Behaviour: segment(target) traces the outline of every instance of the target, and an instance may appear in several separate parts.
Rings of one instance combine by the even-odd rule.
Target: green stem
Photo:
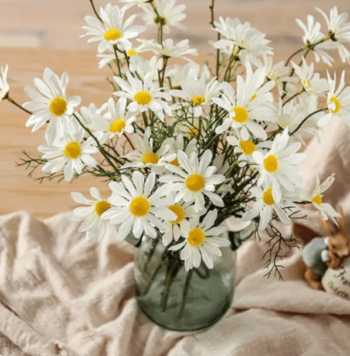
[[[89,0],[90,2],[96,17],[100,20],[99,21],[103,23],[102,19],[101,18],[97,12],[94,4],[93,0]]]
[[[179,318],[181,319],[186,305],[186,301],[188,293],[190,283],[193,273],[194,269],[191,269],[187,274],[187,275],[183,292],[183,295],[180,309],[179,314]]]
[[[120,62],[117,52],[117,46],[115,45],[113,45],[113,47],[116,59],[116,64],[117,62],[119,76],[122,78],[122,74],[121,69]]]
[[[32,115],[32,112],[31,112],[27,110],[19,104],[13,100],[13,99],[9,96],[8,95],[6,99],[14,105],[20,109],[28,114]]]
[[[306,117],[290,135],[291,136],[295,134],[309,118],[314,115],[327,109],[327,107],[320,109],[313,112]]]
[[[286,100],[283,104],[284,107],[285,105],[296,97],[303,93],[305,90],[305,88],[302,89],[292,96]]]

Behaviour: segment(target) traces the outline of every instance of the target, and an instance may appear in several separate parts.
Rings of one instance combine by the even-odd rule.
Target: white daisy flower
[[[199,80],[186,80],[182,82],[181,86],[181,90],[171,90],[170,94],[176,97],[186,100],[186,102],[180,104],[183,106],[191,106],[191,110],[193,110],[193,115],[196,117],[200,117],[203,113],[203,109],[204,107],[212,105],[212,97],[219,95],[221,88],[222,84],[214,78],[207,84],[206,79],[203,75]]]
[[[70,181],[73,177],[74,173],[81,174],[84,166],[91,167],[96,167],[97,164],[95,160],[91,155],[95,154],[99,151],[94,140],[90,136],[85,142],[84,140],[85,132],[74,119],[66,122],[63,127],[62,136],[58,136],[56,140],[50,145],[42,145],[37,148],[40,152],[44,153],[43,158],[49,160],[43,167],[43,171],[46,172],[55,173],[59,171],[64,167],[64,177],[66,181]],[[100,136],[96,132],[95,136]]]
[[[111,208],[111,204],[102,198],[100,193],[97,188],[90,188],[90,194],[94,199],[87,199],[82,193],[76,192],[72,192],[71,195],[72,199],[79,204],[86,205],[89,207],[80,207],[73,210],[71,218],[72,221],[83,221],[79,229],[79,232],[86,232],[87,241],[90,241],[96,238],[99,238],[104,236],[108,223],[106,220],[101,219],[101,216],[103,213]]]
[[[94,118],[90,127],[95,131],[101,131],[108,134],[109,138],[113,138],[116,134],[119,138],[125,133],[133,133],[134,129],[132,125],[136,118],[133,112],[126,112],[127,99],[121,97],[116,104],[115,100],[111,97],[108,101],[108,112],[104,116],[97,119]]]
[[[334,73],[334,79],[332,79],[328,73],[328,79],[330,87],[330,90],[328,94],[328,98],[327,102],[329,113],[323,116],[318,122],[318,126],[322,127],[326,126],[330,124],[334,118],[338,118],[349,126],[350,126],[350,87],[345,87],[345,72],[343,70],[338,89],[336,89],[336,73]]]
[[[209,166],[212,160],[212,152],[207,149],[199,160],[197,154],[193,152],[189,157],[182,151],[178,151],[178,161],[181,165],[178,167],[170,164],[166,165],[167,169],[176,175],[165,175],[160,177],[160,182],[173,182],[174,184],[173,190],[177,193],[175,200],[177,202],[183,199],[186,202],[195,202],[194,208],[196,212],[205,208],[205,201],[204,196],[206,195],[215,206],[223,207],[224,205],[222,198],[218,195],[214,193],[216,185],[223,183],[226,178],[222,175],[213,174],[218,170],[215,166]]]
[[[303,87],[306,92],[311,95],[320,96],[324,95],[329,89],[329,85],[326,79],[324,78],[321,79],[319,73],[314,73],[314,62],[309,67],[303,57],[302,63],[302,67],[299,66],[292,62],[294,68],[296,73],[300,79]]]
[[[274,198],[273,189],[271,186],[267,186],[263,189],[256,187],[252,188],[251,191],[252,195],[256,198],[256,202],[254,203],[253,208],[249,210],[243,215],[242,220],[245,221],[250,221],[259,215],[260,217],[259,229],[263,230],[267,227],[273,216],[274,211],[276,212],[281,222],[285,224],[289,224],[290,220],[289,215],[286,213],[296,211],[296,206],[292,203],[293,197],[281,196],[281,200],[277,202]]]
[[[219,154],[221,155],[217,155],[213,161],[213,167],[214,165],[217,169],[217,174],[219,174],[225,176],[229,168],[229,163],[225,162],[224,163],[225,157],[223,154]],[[232,188],[233,180],[231,177],[230,179],[226,179],[224,183],[218,188],[217,192],[222,198],[228,193],[234,193],[234,191]]]
[[[309,45],[313,45],[317,43],[323,39],[326,39],[326,37],[321,31],[321,26],[319,22],[315,22],[313,15],[307,15],[307,24],[304,24],[300,19],[296,19],[297,24],[302,28],[304,32],[303,41],[306,49]],[[331,41],[327,40],[324,42],[320,43],[312,49],[316,61],[318,62],[321,60],[327,64],[331,66],[334,60],[325,50],[333,49],[336,48],[335,44]]]
[[[146,25],[155,24],[158,26],[163,25],[164,30],[169,33],[169,27],[174,27],[182,29],[187,29],[180,22],[186,18],[186,12],[185,14],[186,5],[176,5],[176,0],[153,0],[153,6],[143,6],[142,8],[145,12],[144,16],[144,20]],[[159,15],[159,17],[156,15],[154,9],[151,7],[155,6]]]
[[[164,144],[167,144],[169,147],[169,153],[171,153],[175,154],[175,157],[169,164],[176,166],[180,166],[177,155],[179,151],[184,151],[187,156],[189,156],[193,153],[197,153],[197,143],[196,139],[191,139],[187,144],[185,148],[184,136],[180,134],[174,139],[175,138],[169,138],[164,141]]]
[[[157,56],[153,56],[151,59],[147,60],[139,56],[138,60],[137,61],[137,66],[135,70],[140,79],[144,81],[146,76],[146,75],[150,75],[151,72],[153,81],[155,82],[154,85],[159,86],[157,82],[159,78],[158,75],[159,75],[159,71],[162,70],[163,66],[163,58],[158,58]]]
[[[146,180],[141,172],[135,171],[132,176],[132,181],[124,175],[121,176],[123,184],[115,182],[111,182],[109,186],[113,193],[108,202],[114,206],[102,215],[102,219],[109,219],[111,224],[116,225],[121,224],[117,235],[118,239],[122,240],[132,231],[135,237],[140,238],[143,233],[155,239],[157,235],[155,227],[164,233],[165,227],[163,220],[173,221],[177,219],[177,215],[172,211],[167,208],[175,203],[169,195],[172,189],[172,185],[168,184],[161,186],[152,194],[155,184],[155,174],[151,173]]]
[[[227,39],[222,39],[214,43],[215,48],[223,49],[227,48],[227,53],[239,58],[241,62],[245,65],[249,63],[256,65],[259,64],[258,56],[263,55],[273,55],[272,49],[266,45],[271,41],[265,39],[266,34],[263,33],[254,28],[252,28],[249,22],[241,23],[240,19],[232,19],[228,18],[225,20],[220,16],[220,22],[215,22],[215,26],[214,30],[222,34]]]
[[[205,77],[205,81],[209,82],[211,77],[210,72],[207,65],[201,67],[197,64],[192,62],[182,66],[176,64],[173,66],[168,66],[166,72],[166,78],[170,78],[171,84],[171,89],[181,89],[181,85],[183,81],[189,80],[188,81],[192,79],[197,80],[201,77]]]
[[[82,106],[80,109],[80,111],[75,113],[78,117],[80,120],[86,127],[91,128],[92,123],[101,120],[103,115],[106,110],[107,106],[107,103],[103,104],[99,110],[94,103],[91,103],[88,107]]]
[[[259,71],[254,80],[245,81],[241,76],[237,76],[237,91],[230,84],[226,82],[222,84],[223,93],[221,98],[213,98],[213,102],[224,109],[229,113],[230,117],[224,120],[223,124],[216,128],[216,133],[220,134],[226,131],[230,128],[237,129],[241,129],[241,135],[244,141],[249,139],[249,132],[256,137],[266,141],[267,133],[260,124],[255,121],[275,121],[275,109],[272,104],[266,99],[270,97],[265,95],[273,88],[274,82],[270,81],[263,85],[265,78],[263,71]],[[257,94],[261,91],[261,95]]]
[[[167,208],[176,214],[177,218],[176,220],[168,221],[164,221],[165,228],[166,228],[165,232],[162,237],[162,241],[164,246],[168,246],[173,240],[178,241],[181,235],[181,225],[190,218],[201,216],[206,213],[206,209],[199,212],[195,211],[193,206],[191,203],[187,203],[183,201],[173,204]],[[175,197],[173,193],[172,199],[175,201]]]
[[[257,151],[253,153],[253,157],[258,165],[260,173],[258,184],[272,187],[273,197],[276,202],[280,202],[282,195],[282,188],[292,193],[296,188],[301,186],[301,182],[299,177],[300,173],[297,166],[304,158],[306,154],[296,153],[302,145],[298,142],[294,143],[288,146],[289,137],[288,128],[281,134],[276,135],[271,148],[266,154]]]
[[[153,140],[151,137],[151,130],[148,126],[143,136],[143,137],[136,134],[133,135],[133,140],[136,150],[127,153],[124,157],[132,161],[124,165],[122,168],[128,168],[132,167],[143,168],[152,168],[152,172],[159,174],[165,167],[165,165],[176,158],[176,153],[169,153],[171,143],[164,141],[159,149],[155,153],[153,145]]]
[[[318,8],[316,8],[316,11],[320,12],[324,17],[327,23],[328,29],[328,33],[330,38],[338,49],[341,58],[343,62],[350,62],[350,53],[348,49],[342,44],[343,42],[350,43],[350,22],[347,22],[348,18],[348,14],[344,12],[344,13],[339,14],[336,5],[330,11],[330,19],[324,12]]]
[[[224,225],[213,227],[217,218],[218,213],[216,209],[208,212],[204,219],[200,224],[198,216],[184,222],[181,226],[182,236],[186,239],[182,242],[169,248],[169,250],[176,251],[181,250],[180,257],[185,263],[186,272],[194,267],[198,268],[203,260],[206,266],[210,269],[212,269],[214,264],[213,256],[221,256],[222,254],[220,247],[225,247],[230,245],[229,240],[218,236],[225,232],[226,228]]]
[[[103,22],[100,22],[95,16],[86,16],[85,19],[88,25],[82,28],[89,32],[81,37],[92,36],[87,42],[100,42],[98,48],[98,52],[101,53],[108,49],[108,50],[113,51],[113,45],[119,44],[126,45],[129,41],[130,38],[135,38],[140,33],[145,30],[145,26],[131,26],[136,16],[137,15],[132,15],[124,22],[124,17],[127,7],[120,8],[116,5],[108,4],[104,9],[100,7],[100,16]]]
[[[63,122],[69,118],[69,116],[73,114],[74,108],[81,103],[81,99],[79,96],[67,97],[66,90],[69,78],[67,73],[63,73],[61,79],[48,68],[44,70],[43,80],[36,78],[34,80],[37,90],[27,85],[24,89],[26,93],[32,101],[23,104],[23,107],[33,113],[26,123],[26,127],[33,126],[32,132],[36,131],[49,121],[46,133],[46,138],[49,144],[52,144],[58,133],[58,126],[62,126]]]
[[[175,45],[173,39],[168,39],[163,42],[163,46],[157,43],[152,40],[140,40],[144,46],[144,51],[151,51],[158,56],[162,56],[170,58],[182,58],[188,61],[193,61],[185,56],[188,55],[198,55],[197,49],[191,49],[189,46],[189,40],[185,40],[181,41],[176,44]]]
[[[233,135],[227,137],[227,141],[230,145],[234,147],[234,153],[239,154],[238,165],[243,168],[247,163],[250,164],[255,164],[253,157],[253,153],[264,148],[271,148],[271,142],[267,141],[258,143],[254,143],[250,136],[248,140],[243,140],[241,136],[238,133],[237,137]]]
[[[128,72],[126,72],[128,82],[119,77],[114,77],[114,79],[122,90],[114,93],[114,95],[125,98],[130,100],[132,102],[128,105],[128,109],[136,114],[140,112],[146,112],[148,109],[154,112],[163,122],[165,117],[164,112],[169,115],[172,115],[169,105],[160,99],[171,100],[171,96],[167,93],[163,92],[161,88],[156,88],[152,81],[153,77],[153,73],[148,73],[145,77],[143,82],[137,78],[135,78]]]
[[[10,89],[8,83],[7,83],[8,65],[6,65],[5,68],[1,67],[0,86],[0,102],[7,97]]]
[[[340,216],[331,205],[327,203],[323,203],[323,193],[328,190],[335,180],[334,174],[329,177],[321,184],[320,183],[319,175],[316,178],[316,185],[314,189],[310,192],[308,194],[306,198],[307,200],[312,202],[315,208],[319,210],[322,217],[327,221],[329,217],[336,223],[335,217]]]

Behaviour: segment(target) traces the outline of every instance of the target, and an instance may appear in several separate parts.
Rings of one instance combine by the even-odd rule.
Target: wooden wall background
[[[10,67],[9,80],[11,87],[11,96],[21,103],[27,100],[23,90],[24,85],[33,85],[34,76],[41,77],[45,67],[49,67],[57,73],[68,71],[70,77],[69,94],[82,96],[84,105],[94,102],[99,105],[106,101],[110,94],[110,85],[104,80],[109,70],[101,71],[97,68],[96,48],[95,44],[88,44],[85,39],[78,38],[85,32],[81,28],[84,24],[83,16],[92,13],[88,0],[0,0],[0,66],[8,63]],[[63,182],[59,185],[48,181],[41,184],[28,178],[24,169],[15,167],[15,162],[19,161],[22,149],[35,156],[37,146],[43,143],[43,131],[33,134],[25,126],[27,115],[6,102],[1,102],[0,107],[0,215],[19,210],[25,210],[41,218],[72,209],[75,205],[70,196],[70,191],[80,191],[87,193],[90,186],[97,186],[108,195],[108,189],[104,183],[85,177],[74,183]],[[314,8],[317,6],[328,12],[331,6],[337,5],[340,11],[350,12],[350,0],[336,0],[331,2],[323,0],[217,0],[216,15],[237,17],[250,22],[260,30],[266,32],[279,60],[284,59],[301,45],[302,30],[294,23],[297,16],[305,21],[307,14],[314,14]],[[199,49],[200,55],[199,60],[203,62],[210,47],[209,41],[216,37],[208,25],[210,0],[179,0],[178,3],[185,3],[188,8],[188,17],[185,22],[189,32],[177,30],[173,37],[178,40],[190,37],[193,46]],[[350,68],[340,62],[336,55],[337,60],[335,66],[336,71]],[[97,6],[107,4],[106,0],[94,0]],[[315,14],[318,20],[323,21],[320,14]],[[148,31],[147,36],[151,36],[153,31]],[[322,66],[323,75],[327,68]]]

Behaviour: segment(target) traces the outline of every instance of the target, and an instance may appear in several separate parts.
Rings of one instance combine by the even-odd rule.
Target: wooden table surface
[[[11,87],[11,96],[21,103],[28,101],[22,89],[26,85],[33,85],[33,78],[41,76],[46,66],[59,74],[66,71],[70,74],[69,95],[81,95],[85,106],[94,101],[98,106],[107,101],[111,93],[110,86],[105,79],[109,74],[108,69],[100,71],[97,66],[96,46],[78,37],[85,32],[80,29],[84,24],[83,16],[91,14],[89,0],[0,0],[0,65],[10,64],[9,83]],[[38,155],[37,148],[43,142],[43,131],[33,133],[24,126],[28,116],[6,101],[0,103],[0,214],[5,214],[20,210],[25,210],[41,218],[72,209],[75,205],[70,196],[71,191],[88,192],[89,187],[96,186],[108,195],[108,189],[104,183],[91,177],[83,177],[72,183],[63,182],[59,184],[48,182],[40,183],[27,177],[25,169],[14,166],[22,156],[21,150],[25,150],[32,155]],[[295,22],[296,17],[305,20],[308,13],[313,13],[316,6],[328,11],[332,5],[337,5],[340,10],[350,12],[350,2],[346,0],[337,0],[331,3],[325,0],[217,0],[217,15],[238,17],[267,33],[267,38],[271,40],[278,60],[284,59],[293,51],[300,47],[302,32]],[[201,63],[205,60],[210,47],[209,41],[214,40],[215,36],[208,26],[210,0],[179,0],[178,3],[186,3],[188,8],[188,17],[185,22],[188,31],[175,31],[172,37],[178,40],[190,37],[193,46],[199,49]],[[349,68],[340,62],[336,54],[337,61],[334,67],[338,71]],[[94,0],[97,6],[104,5],[108,1]],[[325,75],[326,67],[322,65],[321,74]],[[152,36],[152,31],[148,30],[146,37]],[[317,19],[324,22],[320,15],[316,14]]]

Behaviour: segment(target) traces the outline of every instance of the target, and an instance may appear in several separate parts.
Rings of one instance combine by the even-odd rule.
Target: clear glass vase
[[[185,270],[183,262],[179,257],[179,253],[170,251],[163,246],[160,232],[156,239],[145,236],[139,241],[129,235],[128,241],[133,243],[138,248],[136,253],[134,274],[136,287],[136,298],[140,309],[148,318],[158,325],[170,330],[185,332],[208,328],[222,318],[231,306],[234,292],[236,265],[236,250],[239,246],[240,236],[246,239],[251,236],[253,231],[252,226],[248,227],[240,232],[230,233],[226,232],[222,237],[230,239],[232,246],[221,248],[222,256],[214,258],[214,268],[209,270],[203,262],[198,269],[194,268],[188,272]]]

